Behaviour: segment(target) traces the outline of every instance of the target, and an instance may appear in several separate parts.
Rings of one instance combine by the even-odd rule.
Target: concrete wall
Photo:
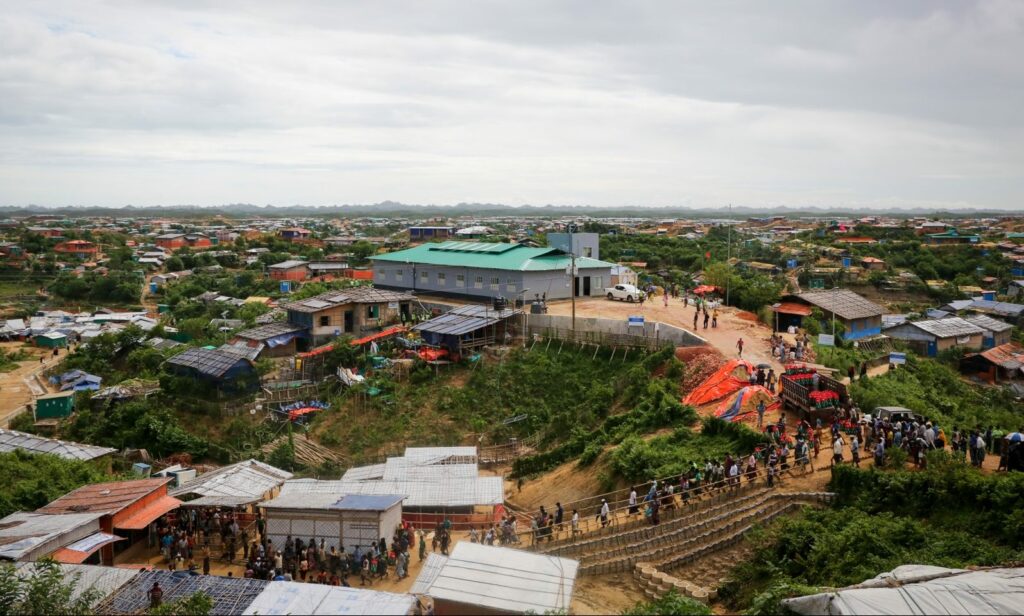
[[[625,320],[576,317],[576,331],[591,333],[596,335],[607,334],[611,336],[632,336],[647,339],[651,341],[666,341],[678,346],[700,346],[706,344],[705,340],[690,332],[667,324],[647,321],[642,328],[638,326],[630,327]],[[571,316],[544,315],[529,315],[527,326],[531,334],[556,336],[556,334],[570,331],[572,326]]]
[[[546,237],[549,247],[560,249],[565,252],[574,254],[578,257],[588,257],[596,259],[600,259],[599,252],[599,234],[595,233],[575,233],[571,235],[572,239],[570,244],[570,234],[566,233],[548,233]]]
[[[527,296],[531,299],[534,294],[546,293],[549,299],[570,298],[569,278],[563,270],[551,271],[527,272],[466,267],[436,266],[379,262],[373,266],[373,280],[376,287],[395,290],[414,291],[419,294],[480,299],[501,296],[511,300],[516,298],[524,289],[529,289]],[[603,288],[611,283],[610,268],[579,269],[580,296],[585,296],[583,279],[590,278],[591,296],[600,296]]]

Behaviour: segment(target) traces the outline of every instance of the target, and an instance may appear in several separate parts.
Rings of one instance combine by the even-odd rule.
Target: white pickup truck
[[[612,300],[616,299],[625,301],[630,303],[646,297],[646,294],[633,285],[625,284],[618,284],[613,287],[609,287],[604,289],[607,299]]]

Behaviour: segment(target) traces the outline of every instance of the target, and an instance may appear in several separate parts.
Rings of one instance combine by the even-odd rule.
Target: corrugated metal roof
[[[882,315],[885,311],[882,307],[847,289],[833,289],[828,290],[799,293],[797,297],[828,312],[833,313],[843,319],[858,319]]]
[[[286,482],[281,489],[281,494],[312,493],[383,495],[407,494],[408,498],[402,503],[406,507],[438,508],[442,507],[491,506],[504,503],[504,486],[502,477],[476,477],[474,478],[455,478],[439,483],[431,483],[420,481],[396,481],[378,480],[356,481],[329,481],[299,480]]]
[[[48,554],[59,548],[85,538],[100,530],[98,521],[102,513],[49,514],[32,512],[15,512],[0,520],[0,559],[17,560],[35,560]]]
[[[939,338],[945,338],[974,335],[985,333],[982,329],[974,325],[959,317],[950,317],[941,319],[919,321],[908,323],[921,330],[931,334]]]
[[[367,287],[354,287],[338,291],[330,291],[310,298],[289,303],[283,306],[285,310],[309,313],[318,311],[329,307],[354,303],[361,304],[376,304],[409,301],[414,298],[411,294],[407,293]]]
[[[361,467],[354,467],[347,470],[343,475],[342,480],[349,481],[360,481],[372,479],[383,479],[386,464],[375,464]]]
[[[464,541],[457,544],[426,592],[433,598],[493,609],[519,613],[529,610],[538,613],[569,609],[579,562],[572,560],[507,548],[488,546]]]
[[[973,316],[965,317],[965,321],[985,330],[998,333],[1013,329],[1013,325],[985,315],[975,315]]]
[[[199,498],[184,503],[191,506],[210,505],[236,506],[260,501],[267,492],[281,485],[293,476],[291,473],[258,461],[250,459],[227,466],[205,473],[186,483],[170,491],[170,496],[179,497],[196,494]]]
[[[325,492],[321,493],[315,492],[297,491],[287,492],[283,491],[277,497],[259,504],[260,508],[273,509],[327,510],[340,499],[340,495],[333,492]]]
[[[498,311],[487,306],[475,305],[466,305],[457,308],[414,326],[413,330],[424,331],[444,335],[460,335],[472,332],[497,323],[503,320],[522,314],[521,310],[506,309]]]
[[[266,340],[277,336],[304,331],[304,327],[286,322],[275,322],[236,332],[235,336],[241,338],[259,341]]]
[[[191,348],[166,360],[166,364],[194,369],[198,372],[219,379],[240,362],[249,362],[245,359],[234,354],[215,349]]]
[[[308,261],[298,260],[287,260],[282,262],[268,266],[268,269],[289,269],[308,265]]]
[[[86,485],[74,490],[38,509],[37,512],[52,513],[70,513],[97,512],[116,513],[154,492],[163,492],[163,486],[172,481],[172,477],[143,479],[101,483]]]
[[[413,263],[427,265],[452,266],[515,271],[539,271],[564,270],[571,262],[569,255],[562,251],[551,247],[533,248],[517,244],[450,241],[439,243],[425,244],[408,249],[371,257],[371,260],[396,263]],[[578,269],[599,268],[612,268],[615,264],[585,257],[575,259]]]
[[[1024,366],[1024,347],[1011,341],[1010,343],[1002,344],[982,352],[979,354],[989,361],[1005,369],[1012,370],[1018,369]]]
[[[265,615],[306,614],[314,615],[347,614],[368,616],[373,615],[389,615],[410,613],[416,600],[412,595],[367,590],[359,588],[337,587],[290,582],[276,581],[268,584],[242,614]]]
[[[87,461],[113,453],[115,449],[45,438],[30,434],[10,430],[0,429],[0,452],[6,452],[18,450],[34,453],[54,455],[66,459],[71,459]]]

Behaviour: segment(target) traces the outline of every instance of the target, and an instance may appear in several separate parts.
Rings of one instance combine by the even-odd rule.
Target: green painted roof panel
[[[371,257],[374,261],[460,267],[469,267],[515,271],[548,271],[564,269],[569,265],[570,259],[569,255],[557,249],[548,247],[537,248],[513,244],[450,241],[440,243],[424,244],[404,250]],[[581,257],[576,259],[578,269],[595,268],[611,268],[614,264],[590,258]]]

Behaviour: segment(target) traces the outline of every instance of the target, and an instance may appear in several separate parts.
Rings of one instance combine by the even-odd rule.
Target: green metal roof
[[[449,241],[448,242],[424,244],[404,250],[370,257],[375,261],[429,265],[463,267],[517,271],[542,271],[563,270],[570,264],[570,256],[561,250],[549,247],[537,248],[514,244],[477,242]],[[585,257],[576,258],[577,269],[598,268],[611,268],[615,264]]]
[[[939,239],[948,238],[978,238],[978,235],[968,234],[961,234],[955,229],[951,229],[942,233],[928,234],[927,237]]]

